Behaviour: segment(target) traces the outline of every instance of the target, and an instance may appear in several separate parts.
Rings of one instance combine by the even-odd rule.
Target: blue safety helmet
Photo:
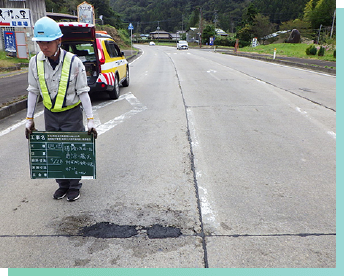
[[[59,26],[54,20],[48,17],[42,17],[42,18],[38,20],[35,24],[34,29],[34,37],[31,39],[34,41],[52,41],[57,39],[63,36],[63,35]]]

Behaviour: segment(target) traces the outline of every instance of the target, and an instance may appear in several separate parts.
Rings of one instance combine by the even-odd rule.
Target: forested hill
[[[232,23],[241,21],[243,11],[252,0],[110,0],[110,5],[116,13],[122,14],[122,20],[126,22],[132,22],[137,31],[143,33],[156,30],[158,26],[163,30],[169,31],[184,30],[188,27],[193,27],[198,26],[201,7],[202,18],[207,21],[213,22],[216,16],[218,22],[223,29],[230,30]]]
[[[200,10],[203,19],[210,23],[216,22],[217,26],[231,33],[241,22],[250,4],[254,4],[254,8],[265,16],[269,16],[273,23],[279,23],[297,18],[302,15],[305,5],[310,0],[291,0],[287,1],[275,0],[110,0],[110,5],[115,12],[119,14],[124,22],[131,22],[134,24],[135,32],[146,33],[156,30],[158,26],[162,29],[170,32],[197,26],[200,18]]]

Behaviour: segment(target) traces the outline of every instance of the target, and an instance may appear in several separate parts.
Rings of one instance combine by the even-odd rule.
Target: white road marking
[[[201,156],[201,146],[197,137],[194,115],[191,109],[187,107],[187,114],[188,118],[192,149],[195,157],[194,162],[195,175],[199,190],[199,195],[202,214],[203,220],[216,226],[220,225],[216,221],[216,216],[211,204],[210,196],[206,188],[204,187],[202,178],[204,174],[199,167],[199,162],[196,156]]]
[[[21,127],[21,126],[26,124],[26,119],[25,119],[21,121],[16,124],[15,124],[0,132],[0,137],[13,131],[19,127]],[[43,111],[42,111],[35,114],[35,118],[41,116],[43,113]]]
[[[110,120],[103,124],[99,122],[101,121],[97,122],[101,124],[97,125],[96,123],[96,129],[98,133],[98,137],[99,136],[121,123],[135,115],[147,109],[147,107],[141,104],[134,95],[130,92],[129,92],[119,97],[120,98],[116,101],[125,99],[126,100],[132,105],[133,109],[125,113]],[[94,114],[97,114],[98,117],[97,110],[94,110]]]
[[[205,219],[206,217],[208,221],[215,222],[215,216],[210,203],[208,200],[208,190],[203,187],[199,187],[199,191],[201,204],[202,208],[202,214]]]
[[[327,131],[327,135],[328,134],[335,139],[336,139],[336,133],[332,131]]]
[[[300,109],[302,108],[296,107],[296,110],[300,113],[306,116],[307,117],[308,117],[307,112],[302,110]]]
[[[100,135],[113,128],[117,125],[121,123],[135,115],[147,109],[147,107],[141,104],[134,95],[130,92],[120,96],[119,99],[105,102],[96,105],[92,108],[94,116],[94,122],[99,136]],[[129,102],[133,109],[103,124],[101,122],[99,118],[98,110],[116,102],[121,100],[125,100]],[[0,137],[5,135],[26,124],[26,120],[25,119],[15,124],[0,132]],[[35,119],[43,114],[43,110],[35,114]]]
[[[317,71],[310,70],[301,68],[288,65],[282,65],[282,64],[267,62],[270,64],[276,66],[278,66],[286,68],[292,68],[296,70],[303,71],[310,73],[326,76],[334,78],[336,77],[336,75],[332,75],[324,73]],[[265,62],[267,61],[256,60],[254,61],[261,62]]]
[[[130,65],[132,64],[141,58],[144,54],[145,52],[141,49],[142,52],[141,55],[140,55],[132,61],[128,64]]]
[[[215,70],[210,69],[210,70],[207,71],[207,73],[208,73],[217,80],[220,81],[220,78],[219,78],[215,75],[217,71]]]
[[[311,119],[306,111],[305,111],[298,107],[296,107],[296,110],[301,114],[307,118],[311,120]],[[331,136],[332,138],[336,139],[336,133],[332,131],[327,131],[327,134]]]

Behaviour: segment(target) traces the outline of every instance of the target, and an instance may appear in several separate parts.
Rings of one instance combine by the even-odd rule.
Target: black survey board
[[[86,132],[43,132],[35,131],[30,135],[29,144],[30,170],[31,178],[34,179],[44,178],[67,179],[96,179],[96,161],[95,140],[93,134],[90,135]]]

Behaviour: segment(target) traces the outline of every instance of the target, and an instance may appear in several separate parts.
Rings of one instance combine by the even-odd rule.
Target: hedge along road
[[[237,57],[203,52],[198,50],[178,51],[174,48],[141,46],[144,52],[142,56],[130,65],[131,85],[121,89],[121,98],[116,101],[94,100],[94,110],[101,134],[97,140],[97,179],[84,181],[81,197],[77,202],[54,201],[51,196],[56,187],[54,180],[30,180],[26,142],[23,127],[11,128],[25,117],[24,111],[2,120],[0,131],[9,130],[0,137],[1,149],[1,195],[0,260],[1,267],[335,267],[335,142],[335,77],[328,75]],[[38,115],[36,121],[38,130],[43,130],[43,117]]]

